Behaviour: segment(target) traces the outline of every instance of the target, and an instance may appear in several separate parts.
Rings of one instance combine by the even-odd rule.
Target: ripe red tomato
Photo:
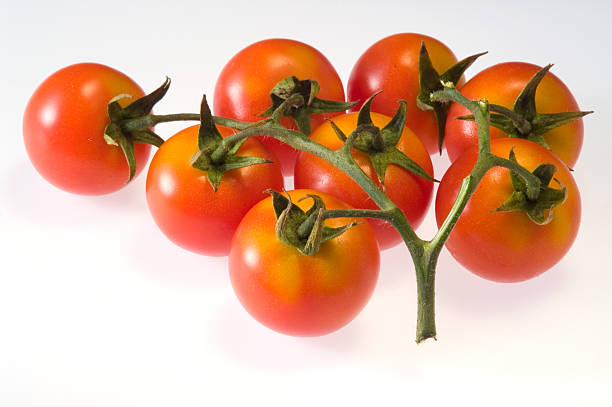
[[[193,252],[209,255],[227,255],[233,234],[244,214],[256,203],[267,196],[263,192],[267,189],[272,188],[279,190],[283,188],[283,180],[279,165],[275,163],[260,164],[229,171],[224,174],[218,189],[215,193],[204,172],[191,166],[190,159],[198,150],[197,142],[199,125],[186,128],[164,142],[151,161],[146,181],[146,193],[149,209],[155,221],[164,234],[177,245]],[[240,148],[239,155],[263,157],[275,161],[274,155],[267,151],[256,139],[249,139]],[[234,133],[231,129],[219,127],[219,131],[224,138]]]
[[[425,35],[413,33],[403,33],[389,36],[379,41],[366,50],[354,66],[347,85],[348,100],[358,100],[362,103],[373,94],[378,91],[383,90],[381,94],[377,96],[372,105],[372,111],[392,116],[396,110],[398,100],[402,99],[407,102],[407,118],[406,125],[422,140],[430,154],[438,153],[438,128],[433,111],[423,111],[416,104],[416,99],[420,91],[418,62],[421,43],[425,43],[434,67],[440,74],[455,64],[457,59],[451,50],[445,45],[436,39]],[[351,109],[355,111],[360,109],[361,103]]]
[[[36,90],[28,102],[23,119],[23,134],[26,149],[31,161],[39,173],[49,182],[59,188],[72,193],[87,195],[100,195],[116,191],[125,186],[129,176],[128,164],[121,147],[108,145],[104,139],[104,130],[109,121],[107,114],[107,104],[115,97],[121,94],[132,95],[119,100],[120,105],[125,106],[144,95],[142,89],[126,75],[110,67],[92,63],[79,63],[59,70],[46,79]],[[149,157],[150,149],[149,144],[135,143],[134,147],[137,165],[136,174],[142,171]]]
[[[252,122],[262,119],[257,116],[271,106],[270,91],[280,81],[290,76],[295,76],[299,79],[314,79],[321,85],[318,97],[323,99],[344,101],[345,95],[341,79],[327,58],[313,47],[297,41],[286,39],[268,39],[250,45],[239,52],[225,65],[217,81],[214,96],[214,115]],[[297,151],[289,146],[274,139],[262,137],[262,142],[279,158],[284,175],[292,175]],[[313,129],[323,122],[326,117],[331,117],[336,114],[312,115],[311,125]],[[291,128],[296,128],[292,118],[283,118],[282,125]]]
[[[294,176],[294,184],[296,188],[309,188],[336,196],[356,208],[379,209],[371,199],[352,179],[329,163],[315,156],[303,152],[298,156]],[[422,221],[431,202],[433,183],[396,165],[389,165],[385,174],[385,190],[390,199],[402,210],[413,228],[417,228]],[[430,157],[422,142],[406,127],[396,147],[418,164],[433,177],[433,169]],[[401,242],[401,237],[397,231],[385,221],[376,219],[368,219],[376,234],[381,249],[389,248]],[[342,147],[343,143],[336,135],[330,123],[326,122],[317,128],[311,135],[312,139],[331,149],[336,150]],[[357,127],[358,113],[350,113],[333,118],[334,122],[347,136]],[[353,156],[365,173],[381,187],[370,159],[364,152],[354,149]],[[378,113],[371,113],[373,124],[381,129],[392,118]]]
[[[276,219],[271,197],[258,203],[245,215],[234,236],[229,257],[229,267],[231,282],[238,298],[247,311],[259,322],[276,331],[293,336],[317,336],[333,332],[354,319],[367,303],[374,289],[379,274],[379,253],[375,237],[370,227],[366,223],[356,226],[339,236],[322,244],[320,249],[316,254],[309,256],[302,254],[294,247],[281,242],[275,232]],[[310,190],[297,190],[288,192],[294,204],[305,210],[313,204],[310,199],[299,202],[300,198],[308,194],[320,195],[328,209],[347,209],[348,205],[329,195]],[[328,219],[325,225],[337,228],[357,220],[351,218]]]
[[[578,232],[581,212],[580,196],[575,181],[562,161],[543,147],[530,141],[521,139],[501,138],[492,141],[492,153],[506,158],[513,147],[519,164],[532,172],[539,164],[550,163],[557,167],[554,177],[567,188],[568,194],[565,202],[554,208],[552,221],[545,225],[537,225],[523,212],[494,212],[513,192],[508,169],[499,167],[492,168],[483,178],[451,233],[446,245],[452,256],[469,270],[480,276],[493,281],[508,282],[522,281],[536,276],[555,265],[569,250]],[[477,152],[475,147],[468,150],[453,163],[442,179],[436,197],[436,217],[438,225],[442,224],[454,202],[463,179],[472,170],[477,158]],[[551,188],[561,189],[554,180],[550,184]]]
[[[508,62],[495,65],[480,72],[461,87],[460,92],[470,99],[477,99],[486,98],[489,103],[503,106],[512,109],[516,99],[532,76],[542,68],[538,66],[521,62]],[[536,106],[538,113],[552,113],[574,111],[579,111],[578,104],[565,84],[553,74],[548,71],[536,90]],[[474,122],[455,119],[458,117],[471,114],[468,110],[455,102],[450,108],[446,128],[445,142],[449,157],[453,161],[457,158],[468,148],[478,143],[476,126]],[[543,135],[552,151],[568,165],[573,168],[578,158],[583,140],[583,119],[579,119],[554,129]],[[509,137],[505,132],[491,126],[490,133],[492,139],[496,138]]]

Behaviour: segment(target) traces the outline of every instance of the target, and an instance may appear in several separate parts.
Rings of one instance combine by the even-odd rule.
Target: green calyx
[[[149,115],[154,105],[162,99],[168,90],[170,85],[170,79],[166,78],[164,82],[160,87],[150,94],[136,100],[124,108],[118,102],[118,100],[132,96],[123,94],[117,96],[110,101],[107,109],[110,122],[106,127],[104,133],[104,138],[107,144],[118,146],[122,149],[127,161],[129,169],[129,177],[127,182],[131,181],[134,176],[136,169],[136,162],[134,148],[134,142],[146,143],[159,147],[164,141],[161,137],[154,133],[150,128],[149,122],[143,119],[143,125],[128,129],[123,125],[128,121],[132,121],[136,119],[144,118]]]
[[[527,185],[524,179],[511,171],[510,176],[514,191],[508,199],[499,207],[493,212],[524,211],[533,222],[539,225],[545,225],[553,220],[553,208],[560,205],[567,199],[567,188],[556,179],[553,176],[557,169],[553,164],[541,164],[532,172],[541,182],[540,192],[536,199],[529,199],[527,195]],[[551,188],[549,185],[552,179],[562,188],[558,189]],[[512,161],[517,162],[513,149],[512,149],[508,158]]]
[[[300,80],[294,76],[290,76],[277,83],[270,93],[272,104],[260,117],[269,117],[278,122],[282,116],[289,116],[293,118],[300,132],[309,135],[311,131],[310,116],[314,114],[338,112],[343,112],[355,105],[358,102],[331,101],[318,98],[317,96],[320,89],[318,82],[308,79],[304,80]]]
[[[511,137],[522,138],[535,142],[551,150],[543,136],[550,131],[555,128],[571,122],[593,112],[591,111],[583,111],[552,113],[546,114],[537,113],[535,98],[537,88],[540,83],[552,66],[552,63],[537,71],[525,86],[515,101],[512,109],[497,105],[491,104],[490,107],[491,114],[490,118],[491,126],[495,127],[503,131]],[[458,119],[474,121],[474,116],[472,115],[460,117]]]
[[[222,143],[223,139],[216,126],[210,108],[204,95],[202,101],[200,111],[200,126],[198,134],[198,147],[199,151],[191,158],[190,164],[195,168],[206,172],[208,180],[214,191],[217,191],[224,173],[233,170],[253,165],[268,163],[272,161],[259,157],[245,157],[236,155],[241,146],[247,139],[243,139],[233,144],[224,154],[219,157],[213,157],[213,154]]]
[[[296,247],[303,255],[313,255],[317,253],[323,243],[340,235],[360,223],[355,222],[336,228],[332,228],[324,225],[325,204],[319,196],[315,195],[306,195],[302,199],[309,198],[313,200],[313,205],[305,212],[297,206],[293,204],[289,195],[285,196],[277,191],[269,190],[265,191],[272,195],[274,211],[277,218],[276,231],[277,237],[284,243]]]
[[[424,42],[422,41],[419,56],[419,76],[420,92],[416,100],[417,106],[423,110],[433,110],[438,127],[438,143],[439,151],[441,152],[445,134],[445,129],[448,112],[451,104],[450,101],[432,101],[431,94],[436,91],[444,90],[443,83],[452,83],[454,86],[459,81],[465,70],[475,62],[475,60],[488,52],[483,52],[468,57],[458,62],[442,74],[439,74],[434,68]]]
[[[438,182],[415,162],[397,148],[405,124],[407,111],[405,101],[400,101],[399,106],[394,116],[384,128],[380,129],[373,124],[371,117],[371,104],[379,92],[367,99],[360,109],[356,129],[347,137],[330,119],[329,121],[337,136],[345,143],[343,148],[348,151],[354,148],[368,154],[377,175],[378,180],[383,187],[387,167],[392,164],[396,165],[431,182]]]

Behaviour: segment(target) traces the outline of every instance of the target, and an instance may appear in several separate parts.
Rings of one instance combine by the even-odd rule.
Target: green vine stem
[[[180,114],[156,115],[148,115],[134,119],[125,120],[122,124],[122,129],[128,131],[144,128],[152,127],[160,123],[183,121],[200,121],[200,113],[178,113]],[[217,125],[228,127],[238,130],[242,130],[255,125],[259,123],[244,122],[232,119],[221,117],[214,117],[214,120]]]
[[[452,101],[460,104],[469,109],[474,115],[477,124],[478,138],[478,159],[470,174],[464,179],[457,197],[447,217],[433,239],[425,243],[422,257],[415,262],[417,277],[418,303],[417,316],[417,331],[416,340],[418,344],[427,339],[436,337],[435,316],[435,274],[437,262],[441,251],[469,200],[475,191],[479,183],[488,170],[496,166],[505,167],[515,172],[525,180],[528,186],[528,195],[534,199],[538,196],[540,189],[540,180],[523,167],[507,159],[496,156],[491,153],[489,126],[490,121],[488,104],[487,100],[474,101],[467,99],[456,90],[452,84],[446,83],[443,90],[432,93],[431,98],[435,101]]]
[[[354,133],[348,137],[343,148],[334,151],[310,139],[303,133],[283,127],[279,119],[287,109],[304,102],[297,97],[285,100],[268,118],[255,123],[243,122],[221,117],[214,117],[214,122],[218,125],[232,128],[239,131],[224,139],[211,154],[211,159],[222,157],[237,143],[247,138],[262,135],[274,138],[298,150],[320,157],[348,175],[370,196],[380,209],[376,210],[361,209],[335,210],[324,210],[323,218],[353,217],[382,219],[388,221],[400,234],[411,255],[415,267],[417,286],[417,309],[416,342],[419,343],[430,338],[436,338],[435,308],[435,275],[438,258],[444,245],[460,216],[484,175],[493,167],[498,166],[507,168],[523,178],[527,185],[527,196],[531,199],[535,199],[539,196],[541,182],[536,176],[513,161],[492,154],[489,131],[490,121],[490,108],[488,102],[484,100],[477,101],[469,100],[456,90],[452,83],[443,83],[443,89],[431,93],[431,101],[459,103],[471,111],[477,124],[478,138],[478,159],[470,174],[464,179],[457,197],[447,217],[433,238],[428,241],[419,238],[402,212],[377,185],[371,178],[367,176],[353,158],[352,149],[355,137]],[[159,123],[175,121],[200,120],[200,114],[151,115],[124,121],[121,128],[127,130],[153,126]]]
[[[324,217],[367,217],[387,220],[399,231],[411,255],[415,266],[417,282],[417,315],[416,342],[419,343],[427,339],[436,337],[435,310],[435,274],[438,258],[445,243],[481,179],[491,167],[500,166],[510,169],[523,178],[528,186],[527,195],[536,200],[540,190],[540,180],[527,170],[510,160],[493,155],[490,148],[489,121],[489,109],[487,101],[473,101],[466,98],[457,91],[452,84],[444,84],[444,89],[433,93],[432,100],[457,102],[469,109],[475,116],[479,138],[479,153],[477,162],[469,176],[464,179],[460,191],[448,216],[432,240],[424,241],[417,236],[401,211],[358,166],[352,157],[350,146],[336,151],[331,150],[315,142],[298,132],[286,129],[275,124],[266,123],[248,128],[225,139],[218,149],[226,149],[243,138],[264,134],[288,144],[297,149],[317,156],[329,162],[355,180],[375,202],[381,210],[370,210],[360,209],[327,211]]]

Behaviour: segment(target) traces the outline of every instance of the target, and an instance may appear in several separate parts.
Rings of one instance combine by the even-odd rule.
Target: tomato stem
[[[323,217],[324,219],[349,217],[350,218],[368,218],[381,219],[385,220],[390,221],[394,214],[394,211],[385,210],[359,209],[330,209],[325,211]]]
[[[515,172],[526,181],[529,196],[538,196],[540,189],[540,180],[524,168],[512,161],[491,154],[490,136],[489,132],[490,124],[489,106],[487,100],[474,101],[467,99],[457,91],[451,83],[445,83],[443,90],[431,93],[431,100],[452,101],[458,103],[469,109],[474,115],[477,124],[479,153],[477,161],[471,172],[463,181],[457,197],[450,211],[439,230],[431,240],[424,243],[422,253],[413,258],[416,267],[418,299],[417,318],[417,343],[436,336],[434,299],[435,275],[438,257],[451,232],[473,193],[488,170],[495,166],[502,166]]]
[[[121,122],[121,129],[128,131],[132,131],[152,127],[160,123],[174,122],[179,121],[200,121],[200,113],[177,113],[179,114],[157,115],[148,115],[133,119],[127,119]],[[245,122],[222,117],[214,117],[214,121],[218,125],[231,128],[238,130],[242,130],[252,126],[257,123]]]
[[[430,338],[436,339],[435,306],[435,277],[436,261],[431,262],[431,256],[427,250],[425,250],[419,261],[415,261],[416,274],[417,278],[417,315],[416,342],[420,343]]]
[[[478,184],[490,168],[497,166],[508,168],[524,180],[526,185],[526,195],[531,199],[536,199],[540,191],[540,179],[513,161],[491,154],[490,130],[490,107],[486,100],[473,101],[468,99],[456,90],[452,82],[443,82],[443,89],[430,94],[430,101],[447,103],[457,102],[471,111],[477,124],[478,134],[478,159],[470,174],[463,181],[459,193],[447,217],[433,238],[429,241],[422,240],[414,231],[403,213],[355,161],[352,155],[356,134],[352,133],[345,141],[343,148],[334,151],[310,139],[304,132],[287,129],[280,124],[280,117],[284,116],[293,107],[304,103],[303,95],[292,95],[281,103],[276,110],[270,113],[270,118],[253,123],[248,123],[221,117],[213,117],[215,124],[236,129],[238,132],[222,140],[210,155],[211,161],[224,156],[238,143],[250,137],[262,135],[276,139],[296,149],[316,156],[328,162],[352,178],[372,199],[380,209],[376,210],[363,209],[331,210],[321,212],[320,218],[354,217],[383,219],[389,222],[401,235],[409,251],[415,266],[417,282],[417,314],[416,341],[419,343],[429,338],[436,338],[435,309],[435,274],[439,254]],[[126,120],[122,124],[126,129],[150,127],[158,123],[185,120],[200,120],[200,114],[184,113],[158,116],[148,115],[136,119]]]

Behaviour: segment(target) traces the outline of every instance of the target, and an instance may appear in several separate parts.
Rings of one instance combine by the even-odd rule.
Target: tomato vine
[[[406,103],[401,101],[395,115],[383,129],[374,126],[370,112],[373,96],[368,99],[360,109],[356,128],[347,136],[330,120],[331,126],[343,144],[339,149],[333,150],[310,138],[310,115],[343,112],[356,104],[349,102],[324,100],[317,97],[320,87],[314,80],[289,77],[278,83],[271,91],[272,105],[264,114],[265,118],[253,123],[212,115],[204,96],[199,113],[155,115],[149,111],[166,93],[170,84],[169,78],[157,90],[123,107],[114,98],[108,105],[109,120],[104,133],[105,143],[122,149],[128,162],[130,181],[137,171],[134,142],[145,142],[159,147],[165,142],[150,129],[160,123],[178,121],[200,121],[197,149],[187,165],[206,173],[214,194],[222,181],[225,172],[269,162],[264,157],[244,157],[235,155],[245,141],[254,136],[266,136],[300,151],[319,157],[347,175],[365,191],[379,209],[328,209],[315,207],[319,198],[309,194],[315,202],[314,209],[306,213],[293,209],[294,220],[291,233],[282,234],[281,217],[286,221],[292,203],[286,203],[286,213],[278,216],[277,235],[283,243],[295,246],[306,256],[316,253],[324,241],[332,239],[350,229],[354,224],[332,230],[323,225],[324,219],[341,218],[372,218],[386,221],[398,231],[414,262],[417,285],[417,310],[416,343],[436,337],[435,306],[435,277],[438,258],[453,229],[485,174],[493,167],[503,167],[510,171],[520,202],[506,205],[512,210],[530,205],[534,210],[530,216],[544,219],[553,207],[562,201],[561,191],[546,189],[556,168],[552,164],[532,173],[517,162],[511,153],[509,158],[497,156],[491,152],[490,126],[495,120],[500,121],[501,113],[520,130],[533,125],[508,109],[488,103],[485,99],[471,100],[458,91],[455,86],[464,71],[481,53],[459,62],[442,76],[437,74],[429,62],[429,81],[422,80],[418,102],[422,109],[437,108],[438,127],[441,132],[450,103],[459,104],[472,113],[469,119],[476,122],[478,142],[476,164],[463,180],[452,207],[432,239],[426,240],[418,236],[404,213],[389,197],[381,186],[384,182],[385,169],[390,163],[430,182],[435,180],[425,170],[395,147],[406,122]],[[355,149],[370,153],[379,183],[367,175],[352,155]],[[547,125],[552,126],[551,120],[572,120],[589,112],[568,112],[552,115]],[[285,126],[281,119],[292,116],[298,125],[295,130]],[[216,125],[236,130],[234,134],[222,137]],[[525,104],[533,104],[536,82],[531,92],[526,92]],[[429,61],[427,53],[422,45],[423,61]],[[439,133],[439,148],[444,134]],[[279,199],[280,194],[273,193],[274,198]]]

